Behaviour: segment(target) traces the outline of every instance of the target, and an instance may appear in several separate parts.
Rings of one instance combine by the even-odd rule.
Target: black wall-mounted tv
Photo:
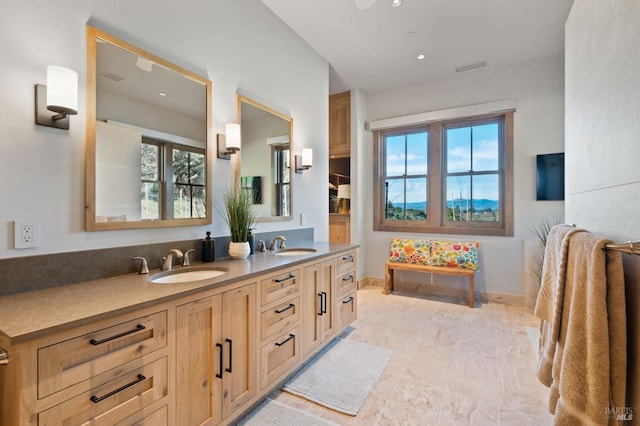
[[[556,153],[552,154],[547,154],[537,155],[536,167],[537,187],[537,200],[564,200],[564,153]]]

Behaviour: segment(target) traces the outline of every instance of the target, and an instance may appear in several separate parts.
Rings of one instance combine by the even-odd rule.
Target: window
[[[206,218],[205,163],[205,150],[184,145],[179,145],[144,137],[141,146],[141,220],[197,218]],[[166,207],[162,200],[166,199]]]
[[[513,139],[513,111],[471,118],[432,122],[421,125],[375,131],[376,153],[374,200],[375,207],[374,220],[374,230],[400,232],[426,232],[513,236],[513,170],[512,161]]]

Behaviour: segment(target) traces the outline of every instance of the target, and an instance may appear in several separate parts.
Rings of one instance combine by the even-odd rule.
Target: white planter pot
[[[250,246],[248,242],[230,242],[229,249],[229,254],[231,258],[237,260],[241,259],[245,259],[249,256],[250,252]]]

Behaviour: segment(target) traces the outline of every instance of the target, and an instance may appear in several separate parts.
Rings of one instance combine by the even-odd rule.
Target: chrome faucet
[[[139,269],[138,273],[141,274],[149,274],[148,264],[146,259],[143,257],[134,257],[133,260],[141,260],[140,268]]]
[[[269,248],[270,251],[274,251],[277,250],[277,241],[279,240],[281,241],[280,246],[280,248],[285,248],[285,244],[286,238],[283,236],[276,236],[272,242]]]
[[[195,249],[190,249],[184,253],[183,258],[182,266],[191,266],[190,253],[196,252],[195,251]]]
[[[163,258],[164,260],[163,264],[161,269],[167,271],[172,270],[173,262],[173,257],[174,255],[179,259],[183,257],[183,253],[180,250],[176,249],[171,249],[168,253],[166,257]]]

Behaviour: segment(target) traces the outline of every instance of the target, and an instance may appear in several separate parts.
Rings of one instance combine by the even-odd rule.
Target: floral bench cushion
[[[455,242],[438,240],[422,239],[411,239],[391,238],[390,244],[389,257],[390,262],[428,265],[477,270],[478,268],[478,254],[479,242]]]
[[[391,238],[390,244],[389,261],[391,262],[430,265],[431,254],[430,243],[429,239],[407,239]]]
[[[431,240],[431,265],[437,266],[454,267],[465,269],[478,270],[478,252],[479,242],[459,242],[441,241]]]

